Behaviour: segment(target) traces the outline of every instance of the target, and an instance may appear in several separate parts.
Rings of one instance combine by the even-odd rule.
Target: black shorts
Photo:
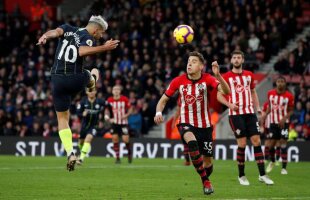
[[[264,134],[261,134],[265,136],[264,137],[267,141],[267,139],[271,139],[270,136],[269,131],[270,133],[270,128],[265,128],[264,130]]]
[[[97,132],[96,128],[93,126],[91,126],[87,128],[83,127],[82,126],[80,133],[80,137],[78,138],[83,139],[85,139],[87,135],[87,134],[91,134],[94,138],[96,136]]]
[[[254,135],[260,135],[260,129],[256,114],[245,114],[243,115],[230,115],[229,118],[229,122],[232,129],[236,138],[240,138],[245,137],[249,138],[253,136]]]
[[[286,123],[283,129],[280,128],[278,124],[276,124],[272,123],[271,125],[270,123],[269,136],[267,136],[271,139],[279,140],[280,139],[288,140],[288,131],[289,125],[290,124]]]
[[[185,140],[184,139],[184,134],[187,132],[192,132],[195,136],[199,146],[199,150],[201,154],[207,157],[213,157],[213,136],[212,138],[213,127],[205,128],[198,128],[193,126],[189,124],[178,124],[177,126],[182,138],[183,143],[186,144]]]
[[[114,134],[118,134],[120,136],[125,135],[129,135],[129,130],[127,125],[113,124],[112,124],[111,128],[111,132],[112,136]]]
[[[71,101],[75,96],[85,88],[89,80],[89,74],[87,73],[80,73],[78,74],[52,74],[51,78],[52,88],[52,93],[55,110],[59,112],[67,111],[70,107]]]

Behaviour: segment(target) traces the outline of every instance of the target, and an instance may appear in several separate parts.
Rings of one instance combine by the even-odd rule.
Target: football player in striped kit
[[[269,145],[270,153],[274,155],[276,143],[279,139],[280,142],[282,166],[281,174],[286,174],[288,173],[286,169],[287,165],[287,145],[288,135],[289,119],[293,112],[294,108],[294,98],[293,94],[288,91],[286,87],[286,81],[283,76],[279,76],[276,80],[276,88],[268,91],[267,98],[269,105],[267,109],[265,114],[262,116],[262,120],[265,120],[267,115],[270,114],[270,126],[269,135],[270,141]],[[274,156],[270,157],[271,161],[267,167],[266,171],[269,172],[272,170],[275,164],[275,160]]]
[[[129,99],[125,96],[120,94],[122,89],[120,85],[116,85],[112,88],[112,93],[114,95],[110,97],[106,100],[111,104],[112,107],[114,119],[113,117],[112,121],[112,125],[111,132],[112,136],[113,148],[115,152],[116,159],[115,164],[120,164],[121,163],[119,155],[119,138],[121,135],[122,139],[122,140],[125,144],[128,152],[128,162],[132,164],[132,156],[131,152],[130,139],[128,127],[128,117],[132,112],[132,110],[131,105]]]
[[[228,85],[219,73],[219,66],[216,61],[212,63],[212,70],[215,76],[214,77],[207,73],[203,73],[204,63],[205,61],[203,55],[195,51],[189,53],[189,56],[187,64],[187,73],[174,78],[165,92],[159,101],[156,108],[156,114],[154,118],[155,124],[161,124],[164,120],[162,112],[171,96],[177,91],[179,92],[180,104],[180,120],[178,127],[180,133],[184,141],[188,144],[189,152],[193,165],[200,176],[202,181],[204,194],[208,195],[214,192],[213,188],[209,179],[213,169],[212,159],[213,155],[213,142],[212,133],[213,129],[209,109],[209,103],[211,91],[214,89],[224,94],[229,94],[230,90]]]
[[[238,180],[241,185],[251,185],[245,175],[245,150],[248,137],[254,147],[254,154],[259,172],[259,181],[266,183],[267,185],[271,185],[275,183],[265,174],[264,157],[261,146],[260,133],[260,128],[257,117],[255,113],[254,105],[258,114],[261,115],[261,110],[257,94],[255,88],[254,77],[253,73],[242,69],[242,65],[244,62],[244,52],[237,50],[232,52],[231,63],[233,66],[232,70],[224,74],[223,77],[227,82],[231,90],[229,97],[229,101],[227,101],[225,97],[219,93],[217,98],[219,102],[225,105],[229,108],[229,121],[238,145],[237,153],[238,169],[239,173]]]

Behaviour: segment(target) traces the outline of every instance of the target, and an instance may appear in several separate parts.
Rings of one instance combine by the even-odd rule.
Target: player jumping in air
[[[67,24],[64,24],[57,28],[46,32],[39,39],[37,45],[44,45],[49,40],[55,38],[59,38],[53,66],[51,70],[51,77],[53,101],[57,116],[59,135],[67,154],[67,167],[68,171],[73,171],[76,161],[76,157],[73,151],[72,138],[72,133],[69,124],[70,115],[69,108],[73,98],[86,87],[91,91],[95,88],[96,81],[98,80],[99,76],[98,70],[92,70],[92,73],[84,69],[83,64],[83,57],[94,54],[115,49],[119,45],[119,40],[108,40],[104,45],[96,46],[95,45],[94,39],[99,39],[103,37],[103,33],[107,30],[108,26],[107,22],[100,16],[92,16],[85,28],[74,27]]]

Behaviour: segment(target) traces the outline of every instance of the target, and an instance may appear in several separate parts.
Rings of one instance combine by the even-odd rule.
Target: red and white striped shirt
[[[186,123],[190,124],[195,127],[204,128],[211,127],[211,121],[209,109],[209,102],[210,94],[212,89],[217,89],[218,84],[219,84],[218,80],[209,74],[203,73],[200,79],[194,81],[189,79],[186,74],[181,75],[173,79],[170,84],[165,93],[170,98],[177,90],[179,91],[180,105],[180,123]]]
[[[231,92],[229,96],[229,102],[235,104],[239,107],[239,109],[235,111],[229,109],[229,115],[253,114],[254,112],[253,102],[252,99],[251,90],[255,88],[254,79],[253,73],[249,71],[243,70],[241,74],[234,73],[230,71],[224,74],[223,77],[225,79],[229,86],[231,90]]]
[[[288,112],[287,112],[289,107],[293,107],[294,105],[294,97],[290,92],[286,90],[286,91],[280,94],[277,93],[276,89],[273,89],[268,92],[268,99],[270,107],[271,124],[272,123],[278,124],[280,121]],[[290,122],[289,121],[287,118],[286,123]]]
[[[265,120],[264,125],[265,128],[270,128],[270,114],[268,114]],[[263,106],[262,112],[263,111],[264,112],[266,112],[269,105],[269,103],[270,102],[266,101]]]
[[[117,100],[112,97],[110,97],[106,100],[111,104],[112,108],[114,117],[114,124],[119,124],[121,125],[128,124],[128,120],[126,119],[122,119],[130,107],[131,105],[128,98],[122,95],[121,95],[119,99],[117,99]]]

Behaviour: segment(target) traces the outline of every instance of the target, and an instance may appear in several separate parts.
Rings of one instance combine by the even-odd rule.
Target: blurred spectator
[[[128,121],[129,126],[131,133],[133,137],[140,137],[142,128],[142,118],[141,114],[140,114],[138,109],[136,107],[133,109],[133,113],[129,116]]]
[[[3,130],[3,135],[6,136],[16,136],[17,132],[15,128],[13,126],[13,122],[11,121],[7,121]]]
[[[259,38],[253,33],[251,33],[250,38],[248,41],[248,44],[252,51],[255,52],[258,50],[260,42]]]
[[[305,109],[303,109],[302,104],[299,100],[295,105],[295,109],[291,117],[291,122],[296,125],[302,125],[304,123],[305,115]]]

